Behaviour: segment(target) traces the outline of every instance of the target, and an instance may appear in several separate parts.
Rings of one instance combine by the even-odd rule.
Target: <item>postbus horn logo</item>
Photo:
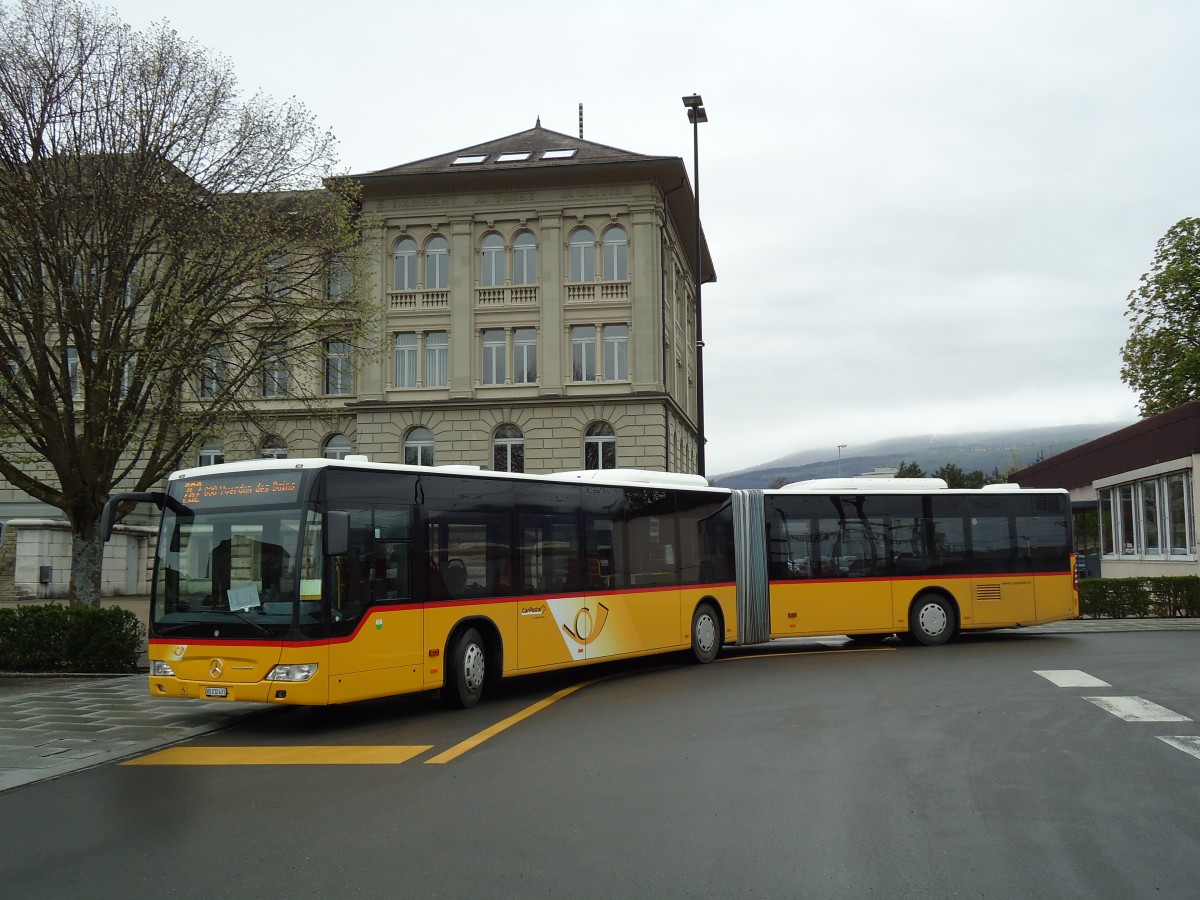
[[[603,603],[598,603],[596,615],[594,620],[590,609],[585,606],[578,611],[575,617],[573,629],[564,623],[562,627],[569,636],[581,645],[588,645],[598,638],[606,622],[610,610]]]

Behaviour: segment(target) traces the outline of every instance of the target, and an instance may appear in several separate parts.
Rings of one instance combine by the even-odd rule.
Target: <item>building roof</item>
[[[541,127],[540,121],[531,129],[420,160],[350,176],[363,185],[364,197],[406,196],[560,185],[578,185],[636,181],[657,183],[688,258],[695,272],[696,214],[695,197],[682,158],[639,154],[570,136]],[[704,284],[717,280],[701,224],[700,237]]]
[[[1192,401],[1161,414],[1151,417],[1087,443],[1055,455],[1013,474],[1010,479],[1024,487],[1054,487],[1073,488],[1090,485],[1099,480],[1171,460],[1184,458],[1200,452],[1200,401]]]
[[[657,157],[634,153],[563,134],[541,127],[540,121],[535,127],[521,132],[450,152],[354,177],[370,177],[474,171],[496,171],[518,169],[570,168],[598,163],[641,162],[652,160],[677,161],[676,157]]]

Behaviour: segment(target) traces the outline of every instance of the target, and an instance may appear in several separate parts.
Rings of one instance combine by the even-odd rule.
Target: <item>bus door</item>
[[[350,544],[348,554],[330,560],[330,611],[332,640],[330,650],[330,702],[418,688],[422,658],[422,612],[412,595],[413,533],[413,511],[411,507],[386,509],[350,508]]]
[[[581,586],[576,574],[579,555],[579,522],[577,516],[554,513],[523,513],[518,516],[519,543],[517,592],[524,595],[518,606],[517,637],[517,666],[521,669],[533,669],[567,664],[587,659],[586,644],[592,639],[597,612],[593,603],[579,593]]]
[[[1020,540],[1017,530],[1021,518],[1003,514],[1000,509],[994,516],[981,512],[969,518],[973,565],[976,573],[971,580],[973,601],[969,619],[967,610],[962,611],[963,625],[967,627],[1000,626],[1034,621],[1036,614],[1036,596],[1033,573],[1026,554],[1019,552]]]

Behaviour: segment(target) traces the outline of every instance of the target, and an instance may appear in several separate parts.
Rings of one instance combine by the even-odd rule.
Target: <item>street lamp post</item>
[[[702,291],[702,241],[700,211],[700,180],[698,164],[698,124],[708,121],[701,95],[694,94],[682,97],[683,105],[687,108],[688,118],[693,125],[694,145],[693,169],[695,209],[695,298],[696,344],[697,412],[698,449],[697,460],[699,475],[706,475],[706,440],[704,406],[703,340],[701,295]]]
[[[847,447],[847,444],[837,444],[838,458],[838,476],[841,477],[842,475],[842,450]]]

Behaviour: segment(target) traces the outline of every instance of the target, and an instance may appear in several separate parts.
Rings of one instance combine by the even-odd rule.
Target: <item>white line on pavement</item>
[[[1034,673],[1048,680],[1059,687],[1107,687],[1111,686],[1106,682],[1079,670],[1034,670]]]
[[[1152,702],[1139,697],[1085,697],[1084,699],[1129,722],[1168,722],[1191,721],[1191,719]]]
[[[1200,737],[1192,736],[1158,736],[1160,740],[1178,749],[1195,757],[1200,758]]]

